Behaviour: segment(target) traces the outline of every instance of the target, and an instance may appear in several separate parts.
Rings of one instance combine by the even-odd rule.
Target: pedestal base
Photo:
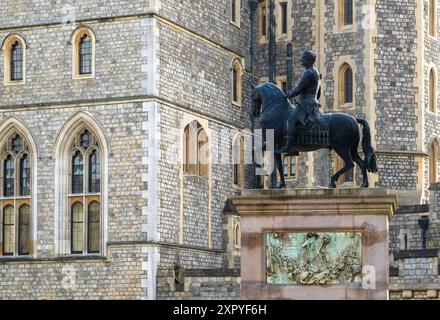
[[[388,299],[389,270],[388,257],[388,223],[396,208],[397,198],[386,190],[380,189],[293,189],[289,190],[245,190],[243,195],[232,199],[241,218],[241,299]]]

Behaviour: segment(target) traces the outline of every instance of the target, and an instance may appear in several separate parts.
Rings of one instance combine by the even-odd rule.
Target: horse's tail
[[[370,127],[367,121],[363,119],[356,119],[356,120],[363,128],[363,134],[362,145],[363,151],[365,156],[364,163],[368,171],[371,172],[375,173],[378,171],[376,161],[376,155],[374,150],[371,144],[371,134]]]

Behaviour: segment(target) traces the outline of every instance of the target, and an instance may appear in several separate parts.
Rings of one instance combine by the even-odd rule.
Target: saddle
[[[305,124],[299,123],[297,127],[296,134],[295,145],[330,145],[330,133],[329,124],[326,118],[323,114],[319,114],[312,118],[313,119],[308,118]]]

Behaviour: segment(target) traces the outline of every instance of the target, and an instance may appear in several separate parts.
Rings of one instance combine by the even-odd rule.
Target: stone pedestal
[[[292,189],[288,190],[245,190],[243,195],[232,200],[241,218],[241,299],[388,299],[389,270],[388,235],[388,223],[396,208],[397,198],[386,190],[380,189]]]

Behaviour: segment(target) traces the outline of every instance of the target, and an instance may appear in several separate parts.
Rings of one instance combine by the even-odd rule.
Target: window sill
[[[344,104],[337,107],[339,108],[336,108],[336,111],[342,111],[355,110],[355,104],[353,103],[346,103],[348,104]]]
[[[230,24],[234,27],[238,29],[241,29],[240,22],[236,23],[238,22],[230,21]]]
[[[438,40],[438,36],[436,35],[432,35],[428,33],[428,39],[430,39],[434,41],[437,41]]]
[[[277,41],[280,42],[289,41],[293,40],[290,38],[292,37],[287,34],[282,34],[278,36],[277,37]]]
[[[99,196],[102,194],[100,193],[78,193],[74,194],[70,193],[66,196],[71,197],[82,197],[86,196],[84,197],[91,196]]]
[[[55,259],[62,260],[105,260],[106,258],[105,256],[98,254],[69,254],[64,256],[58,257]]]
[[[232,103],[231,104],[236,107],[241,108],[242,106],[242,104],[238,102],[232,101]]]
[[[244,188],[245,187],[235,184],[233,184],[233,188],[238,191],[242,191]]]
[[[357,31],[355,27],[355,26],[354,22],[352,25],[342,26],[341,26],[337,29],[336,33],[352,33]]]
[[[261,36],[259,40],[259,44],[263,45],[268,43],[267,36]]]
[[[3,262],[15,262],[26,261],[30,261],[35,259],[35,257],[31,255],[16,256],[10,255],[12,256],[0,256],[0,263]]]
[[[439,115],[438,114],[437,111],[432,111],[428,109],[426,110],[428,114],[435,116]]]
[[[95,75],[93,74],[89,74],[91,75],[77,75],[73,76],[73,80],[81,80],[94,79],[95,77]]]
[[[4,86],[21,86],[25,84],[25,80],[19,80],[15,81],[4,81]]]

